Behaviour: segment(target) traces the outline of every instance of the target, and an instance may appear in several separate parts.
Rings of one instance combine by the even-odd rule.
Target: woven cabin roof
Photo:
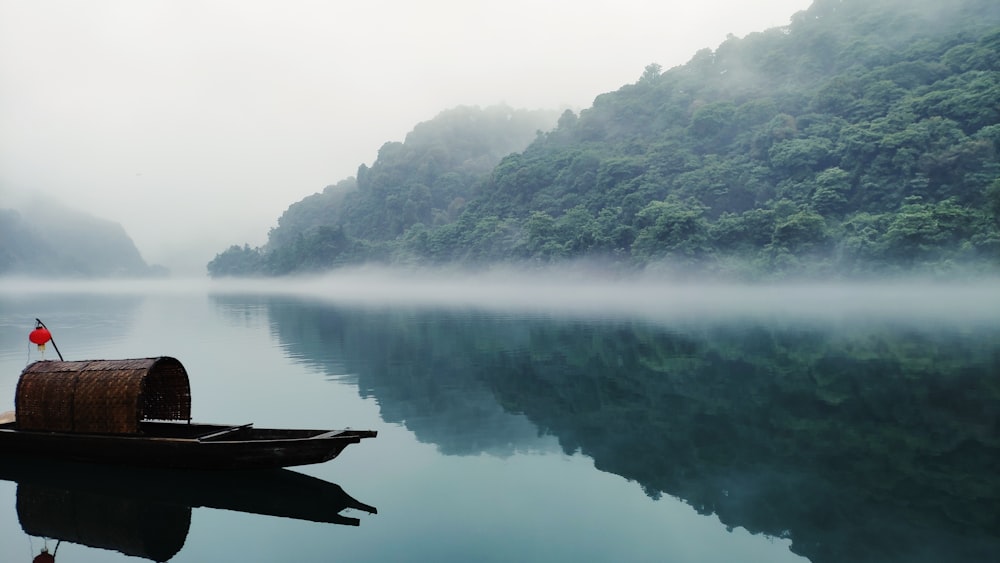
[[[139,433],[139,422],[145,419],[168,420],[190,420],[191,397],[188,376],[182,364],[173,357],[135,359],[79,361],[38,361],[25,368],[18,381],[15,400],[16,422],[19,429],[89,433]]]

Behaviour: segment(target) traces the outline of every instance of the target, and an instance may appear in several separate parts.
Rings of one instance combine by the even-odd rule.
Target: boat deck
[[[137,435],[146,438],[161,438],[185,440],[196,440],[202,442],[240,441],[295,440],[306,439],[339,433],[339,431],[299,429],[264,429],[254,428],[252,424],[232,425],[145,421],[141,425],[141,434]],[[14,418],[0,418],[0,430],[17,430]]]
[[[270,429],[254,428],[252,424],[234,425],[227,425],[148,421],[143,421],[141,425],[142,434],[147,437],[157,437],[181,439],[196,439],[200,441],[229,441],[306,439],[316,437],[331,431],[325,430],[288,429]]]

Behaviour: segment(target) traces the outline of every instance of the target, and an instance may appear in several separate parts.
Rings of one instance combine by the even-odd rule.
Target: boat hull
[[[165,423],[143,423],[143,433],[134,435],[108,434],[89,434],[18,430],[15,423],[0,424],[0,452],[78,462],[181,469],[266,469],[322,463],[337,457],[347,446],[375,436],[377,432],[365,430],[302,430],[256,429],[249,426],[235,426]]]

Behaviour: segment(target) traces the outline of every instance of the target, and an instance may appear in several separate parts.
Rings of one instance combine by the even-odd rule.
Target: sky
[[[361,163],[371,165],[384,142],[402,141],[413,126],[453,107],[503,104],[524,109],[586,109],[596,96],[636,81],[650,62],[667,69],[686,63],[700,48],[715,48],[730,34],[738,37],[789,23],[791,15],[808,7],[810,0],[591,0],[587,1],[369,0],[362,2],[303,0],[0,0],[0,208],[13,207],[27,194],[43,194],[67,206],[122,224],[147,262],[166,266],[178,274],[204,274],[206,262],[232,244],[260,246],[287,206],[354,174]]]

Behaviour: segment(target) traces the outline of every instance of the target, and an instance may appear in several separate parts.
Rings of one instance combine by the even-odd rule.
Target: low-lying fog
[[[607,279],[574,272],[550,273],[503,271],[475,274],[437,273],[367,268],[308,277],[259,279],[68,280],[43,280],[23,278],[0,278],[0,299],[47,292],[121,295],[204,294],[280,295],[370,307],[428,307],[465,308],[526,313],[592,316],[625,316],[665,320],[669,319],[746,316],[773,316],[832,319],[847,319],[872,316],[988,322],[1000,322],[1000,279],[977,279],[964,282],[940,282],[919,280],[854,283],[791,283],[744,285],[722,283],[674,282],[638,278],[629,280]]]

